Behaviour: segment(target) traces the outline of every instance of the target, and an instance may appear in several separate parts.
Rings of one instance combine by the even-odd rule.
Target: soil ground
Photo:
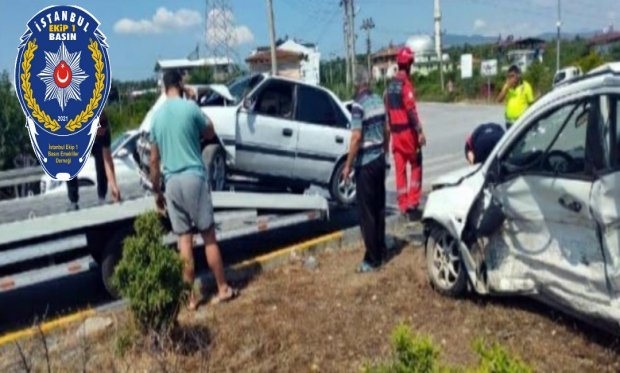
[[[227,304],[201,306],[196,313],[182,312],[180,319],[181,330],[192,331],[182,339],[182,348],[160,350],[131,348],[122,356],[114,352],[119,339],[126,329],[127,317],[125,311],[109,314],[115,324],[101,334],[87,339],[75,337],[77,325],[50,336],[50,366],[56,371],[126,371],[291,372],[317,371],[334,372],[358,372],[364,363],[387,358],[390,353],[389,334],[399,323],[404,322],[417,334],[429,336],[440,349],[442,362],[458,366],[473,366],[478,360],[471,346],[478,337],[490,342],[497,342],[540,372],[585,372],[620,371],[620,349],[615,338],[525,298],[483,298],[472,296],[457,300],[444,297],[433,291],[427,280],[422,250],[409,244],[379,272],[362,275],[353,272],[362,254],[361,250],[328,251],[317,256],[318,268],[308,269],[300,257],[283,266],[260,274],[246,283],[239,298]],[[21,342],[27,362],[33,363],[36,370],[46,370],[46,361],[40,338]],[[23,371],[23,364],[14,345],[0,351],[0,371]]]

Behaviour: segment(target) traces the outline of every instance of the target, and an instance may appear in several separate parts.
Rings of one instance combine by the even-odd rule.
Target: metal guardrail
[[[37,166],[32,167],[21,168],[4,171],[0,171],[0,188],[9,187],[25,184],[38,182],[43,174],[41,167]]]

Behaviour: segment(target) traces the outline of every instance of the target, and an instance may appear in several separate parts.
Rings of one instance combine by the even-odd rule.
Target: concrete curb
[[[343,230],[334,232],[290,246],[272,252],[240,263],[226,269],[227,278],[232,282],[244,281],[264,272],[278,267],[290,262],[291,254],[317,255],[329,249],[335,252],[350,250],[355,250],[362,246],[360,227],[356,226]],[[46,322],[40,325],[44,335],[52,331],[66,327],[73,323],[80,321],[99,313],[109,312],[126,307],[126,301],[120,300],[93,309],[90,308]],[[35,335],[39,330],[35,327],[30,327],[0,336],[0,348],[10,343]],[[211,273],[198,274],[197,281],[203,290],[215,289],[215,281]],[[405,223],[404,218],[399,215],[393,215],[386,218],[386,231],[389,232]]]

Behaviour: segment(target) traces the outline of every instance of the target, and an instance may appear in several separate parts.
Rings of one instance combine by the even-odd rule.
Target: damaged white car
[[[616,189],[620,184],[620,62],[599,69],[551,92],[536,102],[503,138],[485,163],[444,177],[434,184],[423,215],[425,227],[427,267],[432,285],[441,293],[456,296],[469,288],[479,294],[521,294],[530,295],[564,311],[598,324],[620,326],[620,189]]]
[[[208,168],[213,190],[223,190],[230,176],[242,176],[254,179],[260,184],[284,186],[293,193],[302,193],[312,184],[323,186],[328,190],[333,200],[342,205],[347,205],[355,202],[355,182],[344,182],[340,177],[347,156],[350,139],[350,114],[343,103],[329,90],[302,82],[265,74],[254,74],[236,79],[227,86],[219,85],[189,86],[198,92],[198,103],[205,114],[212,120],[217,138],[210,143],[204,143],[202,152],[204,163]],[[137,142],[141,160],[142,183],[149,188],[150,129],[152,115],[167,98],[162,94],[141,125],[142,138]]]

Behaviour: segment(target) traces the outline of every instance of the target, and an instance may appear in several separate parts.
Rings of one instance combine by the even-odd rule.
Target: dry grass
[[[448,299],[437,294],[428,286],[421,251],[408,247],[379,273],[358,276],[353,271],[361,256],[361,251],[322,254],[318,257],[320,265],[317,270],[308,270],[298,262],[265,273],[253,279],[243,290],[241,297],[233,302],[216,306],[202,306],[195,314],[182,313],[179,331],[168,341],[145,342],[129,347],[122,357],[115,351],[116,340],[129,331],[125,313],[114,314],[114,327],[100,335],[86,340],[75,336],[75,328],[50,336],[51,371],[85,371],[126,372],[140,371],[265,372],[315,371],[340,372],[356,371],[368,360],[385,358],[389,352],[388,337],[392,329],[402,321],[410,325],[416,333],[429,335],[442,351],[441,359],[447,363],[462,366],[475,364],[476,357],[471,347],[474,340],[481,337],[488,341],[496,341],[541,372],[559,372],[620,371],[620,361],[616,340],[567,317],[559,316],[546,307],[525,299],[482,299],[475,297],[458,300]],[[47,371],[39,338],[21,344],[25,357],[36,371]],[[0,371],[25,371],[16,347],[0,351]]]

